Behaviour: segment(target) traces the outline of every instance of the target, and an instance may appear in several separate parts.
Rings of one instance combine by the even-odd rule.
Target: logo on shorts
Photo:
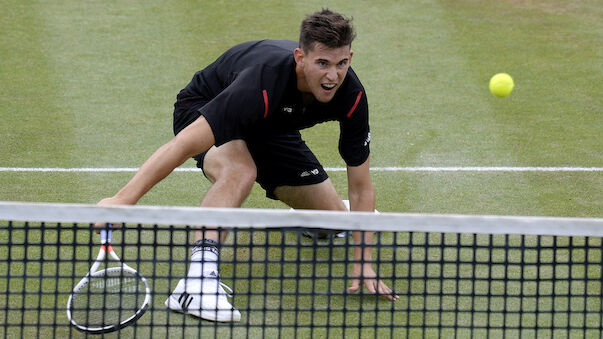
[[[288,106],[284,106],[283,108],[282,106],[282,111],[285,113],[289,113],[289,114],[293,112],[293,107]]]
[[[300,177],[306,177],[312,175],[317,175],[319,174],[319,170],[317,169],[313,169],[309,171],[305,171],[300,174]]]
[[[365,138],[364,146],[366,146],[370,143],[371,137],[370,132],[369,132],[366,139]]]

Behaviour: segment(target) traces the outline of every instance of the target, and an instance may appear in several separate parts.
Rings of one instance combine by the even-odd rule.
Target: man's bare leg
[[[201,207],[240,207],[250,193],[256,178],[256,169],[255,164],[247,148],[246,143],[242,140],[234,140],[218,147],[212,147],[207,153],[204,159],[203,168],[205,174],[212,183],[212,185],[202,200]],[[194,240],[209,239],[219,242],[224,241],[228,233],[223,231],[220,236],[217,230],[207,230],[206,228],[205,232],[199,231],[195,232]]]
[[[226,231],[221,234],[214,229],[203,231],[198,229],[195,233],[195,243],[192,249],[191,262],[186,279],[181,279],[173,292],[166,301],[166,306],[172,310],[189,314],[212,321],[233,322],[240,321],[241,314],[228,300],[229,293],[224,290],[231,290],[220,281],[218,270],[219,244],[226,236]],[[236,140],[217,147],[212,147],[205,156],[204,163],[204,173],[213,183],[203,200],[201,206],[206,207],[240,207],[243,202],[250,192],[256,177],[256,168],[244,141]]]
[[[295,209],[307,209],[330,210],[337,210],[346,211],[347,209],[341,198],[336,191],[329,178],[323,182],[318,184],[298,186],[280,186],[276,188],[274,192],[278,199]]]

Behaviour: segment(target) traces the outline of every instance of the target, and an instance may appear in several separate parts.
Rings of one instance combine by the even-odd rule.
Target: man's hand
[[[355,263],[354,266],[352,276],[353,276],[351,288],[350,286],[349,291],[352,292],[357,292],[360,288],[362,281],[370,293],[379,295],[392,301],[395,301],[399,299],[399,296],[394,293],[382,280],[376,279],[377,275],[370,264]]]
[[[109,197],[111,198],[107,198],[103,199],[97,203],[97,206],[108,206],[123,205],[128,204],[123,201],[122,201],[115,197]],[[100,233],[100,229],[105,228],[107,224],[111,224],[112,228],[120,227],[118,226],[122,223],[120,222],[110,222],[104,221],[106,222],[98,222],[93,225],[96,229],[96,233]]]

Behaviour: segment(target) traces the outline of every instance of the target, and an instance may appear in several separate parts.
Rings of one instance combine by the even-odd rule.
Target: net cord
[[[554,217],[540,216],[511,216],[443,214],[401,213],[382,212],[378,214],[367,212],[326,211],[306,210],[227,208],[181,207],[147,206],[119,206],[103,207],[85,204],[39,203],[17,202],[0,202],[0,220],[52,222],[74,222],[78,223],[113,222],[164,225],[219,225],[225,227],[247,228],[256,227],[275,228],[288,227],[325,228],[336,230],[359,231],[433,232],[454,233],[547,235],[568,236],[592,236],[603,237],[603,218]]]

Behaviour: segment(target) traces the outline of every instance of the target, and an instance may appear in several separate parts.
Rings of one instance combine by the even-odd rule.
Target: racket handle
[[[112,241],[112,233],[111,224],[107,224],[107,227],[100,230],[100,240],[101,244],[111,243]]]

